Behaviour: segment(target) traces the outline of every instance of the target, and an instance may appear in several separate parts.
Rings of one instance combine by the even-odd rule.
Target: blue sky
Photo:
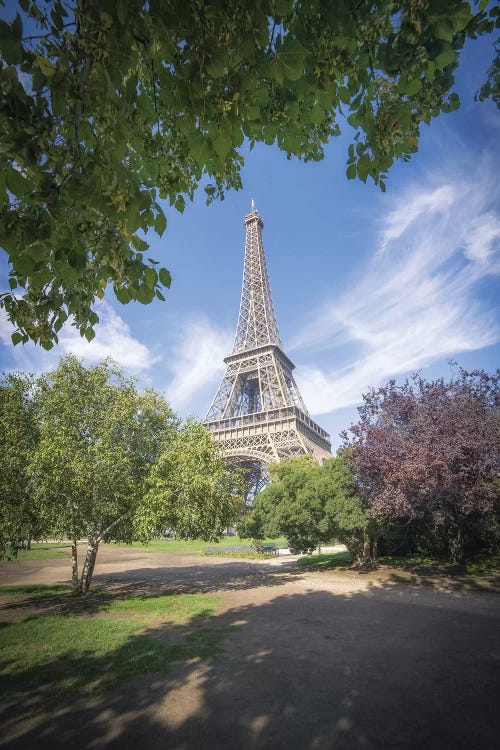
[[[151,256],[170,269],[174,281],[165,303],[120,305],[110,293],[97,308],[102,320],[90,345],[71,327],[62,332],[58,349],[47,353],[31,344],[13,347],[6,318],[0,315],[0,370],[24,369],[37,373],[54,366],[61,355],[72,352],[92,363],[109,355],[143,383],[162,390],[180,414],[204,417],[224,369],[222,358],[231,350],[238,312],[245,237],[242,221],[253,197],[265,224],[263,236],[276,312],[286,352],[296,364],[296,380],[312,415],[331,435],[334,448],[339,444],[338,432],[355,420],[362,393],[394,376],[399,380],[418,369],[428,378],[450,375],[450,358],[467,368],[495,369],[500,363],[500,322],[499,307],[500,237],[499,168],[500,116],[493,104],[472,101],[493,55],[491,39],[468,44],[456,80],[463,107],[424,127],[419,153],[408,163],[397,164],[390,172],[385,195],[375,186],[347,180],[344,169],[350,132],[330,143],[323,162],[306,164],[288,159],[276,148],[262,145],[247,153],[243,176],[244,189],[207,208],[202,190],[181,215],[166,206],[168,228],[161,239],[151,234]],[[7,263],[0,259],[0,287],[6,287]]]

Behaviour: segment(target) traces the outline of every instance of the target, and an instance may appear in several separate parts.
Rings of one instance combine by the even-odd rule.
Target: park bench
[[[271,553],[277,556],[278,552],[278,548],[276,544],[271,542],[263,542],[255,546],[257,552],[266,554]]]

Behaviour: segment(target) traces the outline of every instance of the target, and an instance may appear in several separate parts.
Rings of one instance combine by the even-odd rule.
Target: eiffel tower
[[[269,464],[295,455],[308,454],[319,462],[331,456],[331,447],[328,434],[311,419],[292,375],[294,364],[284,353],[273,306],[262,237],[263,222],[252,201],[252,211],[245,216],[246,240],[241,301],[235,339],[232,353],[224,359],[227,369],[203,424],[213,433],[229,462],[246,468],[250,473],[251,495],[259,491],[267,480],[267,468]]]

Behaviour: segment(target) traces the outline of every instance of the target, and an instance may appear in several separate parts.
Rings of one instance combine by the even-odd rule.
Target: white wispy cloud
[[[95,327],[96,337],[90,342],[81,337],[76,328],[66,325],[60,332],[58,346],[47,352],[40,347],[30,343],[23,345],[12,346],[10,336],[14,329],[7,319],[5,311],[0,311],[0,340],[5,348],[4,354],[10,354],[16,368],[38,373],[56,366],[59,357],[72,354],[83,359],[88,363],[94,363],[110,357],[121,367],[131,374],[137,374],[149,369],[156,361],[151,351],[133,335],[128,325],[106,301],[98,303],[96,309],[101,320]]]
[[[311,319],[298,333],[291,347],[304,355],[307,349],[340,354],[339,346],[350,342],[358,353],[340,368],[323,369],[305,365],[298,367],[297,377],[306,402],[313,413],[320,414],[359,403],[361,394],[389,377],[419,369],[441,358],[488,346],[500,340],[500,328],[497,315],[477,295],[477,282],[500,272],[500,218],[498,210],[500,192],[496,178],[486,160],[467,173],[450,172],[439,182],[430,178],[428,184],[415,185],[395,200],[392,209],[382,218],[378,246],[359,283],[338,299],[332,299],[315,312]]]
[[[172,345],[170,363],[165,364],[172,375],[165,388],[166,394],[174,409],[184,411],[189,408],[190,413],[195,413],[199,406],[200,416],[204,416],[211,396],[215,395],[215,389],[224,371],[223,359],[231,350],[234,332],[216,327],[205,318],[199,317],[187,321],[181,328]]]

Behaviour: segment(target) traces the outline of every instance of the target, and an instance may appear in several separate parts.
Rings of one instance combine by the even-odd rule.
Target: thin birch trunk
[[[79,586],[79,594],[86,594],[89,588],[94,568],[99,544],[99,540],[89,538],[86,555],[81,574]]]
[[[71,551],[72,559],[72,582],[73,594],[76,595],[79,593],[78,567],[78,561],[77,540],[75,539],[72,543]]]

